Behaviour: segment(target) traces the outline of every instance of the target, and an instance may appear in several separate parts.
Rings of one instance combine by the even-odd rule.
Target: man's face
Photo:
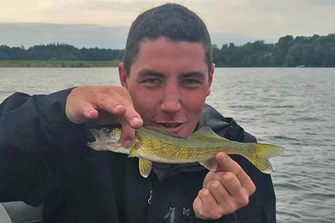
[[[131,67],[131,72],[128,78],[122,63],[119,67],[120,79],[123,87],[127,88],[132,98],[135,110],[139,113],[144,122],[144,126],[155,126],[169,131],[184,137],[190,135],[194,130],[200,118],[202,109],[206,98],[210,93],[210,88],[214,70],[214,65],[209,75],[207,65],[205,62],[203,46],[199,43],[194,43],[183,41],[178,42],[170,41],[162,37],[155,40],[142,40],[140,47],[140,51],[137,59]]]

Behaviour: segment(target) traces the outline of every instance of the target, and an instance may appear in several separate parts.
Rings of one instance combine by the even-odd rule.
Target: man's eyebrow
[[[154,70],[148,69],[143,69],[139,72],[138,76],[141,78],[148,76],[162,77],[166,76],[162,73]]]
[[[143,69],[139,72],[138,77],[140,78],[144,78],[148,76],[152,76],[157,77],[164,78],[167,76],[164,73],[157,71],[149,69]],[[182,78],[204,78],[206,74],[202,73],[204,72],[197,71],[193,71],[191,72],[183,73],[179,76]]]
[[[199,72],[196,71],[194,72],[183,73],[181,76],[183,78],[191,78],[189,77],[204,78],[205,76],[206,75],[202,72]]]

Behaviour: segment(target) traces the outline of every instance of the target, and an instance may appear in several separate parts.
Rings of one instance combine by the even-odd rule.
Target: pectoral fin
[[[200,162],[199,163],[205,167],[207,169],[211,171],[215,171],[217,168],[217,164],[215,158],[216,157],[214,157]]]
[[[132,158],[136,156],[137,152],[137,150],[136,146],[132,146],[130,149],[128,156],[128,157],[132,157]]]
[[[139,161],[139,170],[141,175],[145,178],[147,178],[149,175],[151,171],[152,167],[152,163],[151,161],[140,158]]]

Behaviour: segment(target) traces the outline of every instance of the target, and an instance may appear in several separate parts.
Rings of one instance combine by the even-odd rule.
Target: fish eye
[[[110,133],[110,129],[109,129],[105,127],[100,130],[105,133]]]

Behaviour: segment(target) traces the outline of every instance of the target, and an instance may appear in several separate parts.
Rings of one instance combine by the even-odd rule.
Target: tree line
[[[53,43],[55,44],[41,45],[37,45],[26,49],[22,46],[20,47],[11,47],[4,45],[0,45],[0,60],[30,60],[53,61],[100,61],[123,60],[124,50],[101,49],[97,48],[85,48],[79,49],[73,46],[67,44]]]
[[[213,60],[217,67],[295,67],[299,66],[312,67],[335,67],[335,34],[330,34],[326,36],[313,35],[312,37],[299,36],[295,37],[288,35],[280,38],[276,44],[267,44],[262,41],[256,41],[252,43],[248,43],[241,46],[236,46],[232,43],[223,45],[219,48],[215,45],[213,45]]]
[[[277,43],[269,44],[262,41],[249,42],[241,46],[237,46],[233,43],[223,44],[220,49],[217,45],[213,45],[213,61],[217,67],[294,67],[298,66],[313,67],[335,67],[335,34],[331,34],[324,36],[314,35],[310,37],[299,36],[295,37],[288,35],[280,38]],[[4,45],[0,45],[0,60],[39,60],[48,61],[52,60],[59,61],[98,61],[123,60],[124,50],[119,50],[92,48],[88,49],[86,48],[78,49],[70,45],[56,43],[58,44],[39,45],[31,47],[27,49],[23,47],[11,47]]]

